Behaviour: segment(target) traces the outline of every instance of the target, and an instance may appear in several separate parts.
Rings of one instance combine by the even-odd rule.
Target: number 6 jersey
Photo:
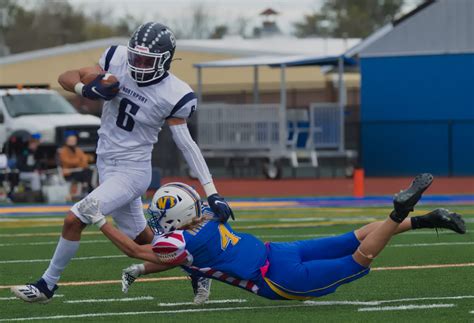
[[[112,46],[105,51],[99,61],[101,68],[115,76],[120,83],[120,91],[114,99],[105,102],[103,106],[97,151],[97,155],[107,159],[122,159],[136,161],[147,161],[151,159],[151,152],[158,139],[158,134],[166,119],[170,117],[188,119],[197,107],[196,97],[190,86],[172,74],[167,72],[159,79],[145,85],[138,84],[129,76],[127,68],[127,48],[123,46]]]

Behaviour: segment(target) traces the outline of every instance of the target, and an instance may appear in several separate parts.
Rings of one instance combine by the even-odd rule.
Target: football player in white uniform
[[[139,244],[146,244],[152,242],[153,234],[144,217],[141,197],[146,191],[151,181],[151,155],[153,146],[157,141],[159,132],[165,123],[170,127],[174,141],[182,152],[190,168],[198,177],[207,195],[210,206],[223,223],[234,215],[228,204],[217,192],[207,165],[199,148],[190,135],[186,122],[196,109],[197,101],[195,94],[188,85],[169,72],[176,45],[174,35],[169,28],[159,23],[148,22],[142,25],[134,32],[127,46],[112,46],[105,51],[96,66],[67,71],[59,76],[59,82],[64,89],[90,99],[104,99],[97,151],[97,163],[100,185],[85,198],[74,205],[65,218],[61,236],[48,268],[37,282],[13,287],[12,291],[17,297],[29,302],[38,302],[45,303],[51,300],[56,289],[61,274],[78,250],[82,231],[91,222],[82,215],[95,206],[91,201],[97,201],[101,214],[112,215],[119,229],[125,234]],[[208,281],[193,281],[194,288],[199,282],[202,286],[196,288],[202,295],[196,295],[195,301],[200,302],[207,300],[209,289]],[[102,81],[107,72],[114,75],[119,82],[106,85]],[[83,84],[81,78],[94,72],[98,75],[91,83]]]

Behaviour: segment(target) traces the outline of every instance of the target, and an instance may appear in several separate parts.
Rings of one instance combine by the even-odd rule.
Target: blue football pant
[[[281,295],[297,296],[293,299],[304,297],[319,297],[334,292],[342,284],[348,283],[368,274],[369,268],[364,267],[354,261],[351,255],[356,251],[360,244],[353,231],[339,236],[291,242],[275,243],[269,243],[269,258],[270,264],[266,278],[283,293],[276,294],[266,283],[258,294],[262,296],[273,299],[292,299]]]

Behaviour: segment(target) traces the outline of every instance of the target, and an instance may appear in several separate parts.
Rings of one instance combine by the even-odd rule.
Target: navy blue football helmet
[[[166,26],[162,24],[154,22],[149,22],[142,25],[133,33],[128,45],[128,69],[131,76],[136,82],[141,84],[151,82],[160,78],[169,70],[176,46],[176,41],[173,32]]]

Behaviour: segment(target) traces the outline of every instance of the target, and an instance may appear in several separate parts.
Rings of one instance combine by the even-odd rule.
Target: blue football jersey
[[[204,221],[201,225],[191,230],[177,230],[154,241],[157,252],[160,244],[166,246],[171,244],[175,246],[173,250],[180,260],[185,259],[189,260],[187,265],[183,267],[188,273],[217,279],[230,284],[241,287],[256,293],[259,289],[256,285],[262,278],[260,269],[267,264],[267,249],[264,243],[251,234],[235,232],[228,223],[224,224],[215,219]],[[203,205],[202,215],[214,215],[208,206]]]

